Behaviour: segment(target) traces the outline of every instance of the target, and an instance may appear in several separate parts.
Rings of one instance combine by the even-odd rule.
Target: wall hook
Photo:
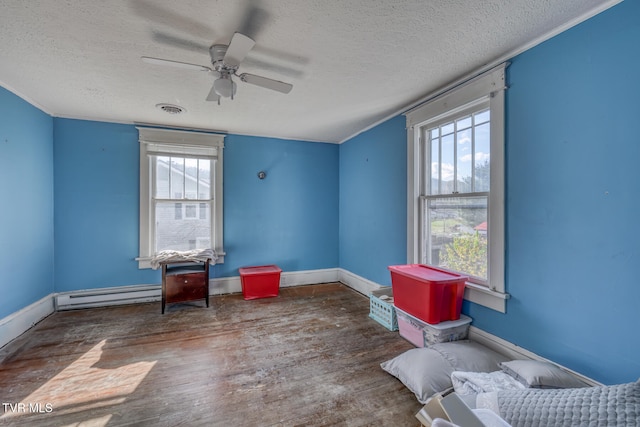
[[[261,180],[266,178],[266,172],[264,171],[260,171],[259,173],[258,171],[258,175],[257,173],[259,179],[261,179]]]

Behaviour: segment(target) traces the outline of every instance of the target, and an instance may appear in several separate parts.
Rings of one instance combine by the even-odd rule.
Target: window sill
[[[506,313],[506,300],[510,298],[509,294],[492,290],[484,286],[478,285],[467,281],[464,298],[469,301],[486,307],[502,313]]]
[[[134,259],[139,262],[138,263],[138,268],[141,269],[152,269],[151,264],[151,257],[138,257]],[[217,260],[214,262],[209,265],[224,264],[224,258],[226,254],[225,252],[221,252],[223,253],[219,254]]]

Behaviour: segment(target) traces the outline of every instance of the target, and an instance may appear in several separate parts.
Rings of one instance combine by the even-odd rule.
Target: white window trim
[[[139,224],[140,228],[139,247],[140,254],[137,259],[140,269],[151,268],[150,260],[153,255],[152,251],[151,218],[150,204],[151,200],[151,190],[150,185],[151,171],[149,157],[146,152],[148,143],[165,144],[186,149],[198,147],[202,150],[209,148],[215,148],[216,153],[215,180],[212,197],[215,201],[215,211],[211,214],[212,228],[214,232],[215,240],[213,244],[213,248],[218,256],[216,263],[224,263],[223,234],[223,161],[224,135],[164,129],[137,127],[139,132],[140,154],[140,215]]]
[[[504,178],[505,125],[504,118],[504,91],[506,87],[505,70],[509,64],[505,63],[430,99],[425,103],[405,113],[407,126],[407,172],[408,176],[407,189],[407,259],[409,263],[420,263],[420,198],[422,166],[421,158],[420,129],[424,125],[452,112],[466,108],[483,99],[488,99],[491,112],[490,132],[491,136],[491,161],[488,218],[490,234],[489,244],[488,287],[467,282],[465,299],[503,313],[506,313],[506,301],[509,297],[505,289],[505,245]]]

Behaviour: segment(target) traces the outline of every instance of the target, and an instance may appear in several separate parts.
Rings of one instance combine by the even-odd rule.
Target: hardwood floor
[[[302,426],[419,426],[414,416],[421,406],[410,391],[380,368],[379,364],[413,347],[410,343],[368,318],[369,303],[366,297],[339,283],[282,288],[279,297],[246,301],[239,294],[210,297],[211,308],[204,308],[204,302],[168,305],[165,315],[160,314],[160,302],[154,303],[55,313],[0,350],[0,398],[3,404],[0,425],[59,426]]]

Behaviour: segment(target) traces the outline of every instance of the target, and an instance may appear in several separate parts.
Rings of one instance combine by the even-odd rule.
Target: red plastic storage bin
[[[460,318],[465,286],[468,277],[441,269],[421,264],[388,266],[391,273],[392,285],[395,306],[407,313],[430,324],[437,324],[443,321],[456,320]]]
[[[245,300],[249,300],[261,298],[276,297],[279,293],[281,269],[275,265],[267,265],[263,266],[259,266],[240,268],[239,270],[243,295]]]

